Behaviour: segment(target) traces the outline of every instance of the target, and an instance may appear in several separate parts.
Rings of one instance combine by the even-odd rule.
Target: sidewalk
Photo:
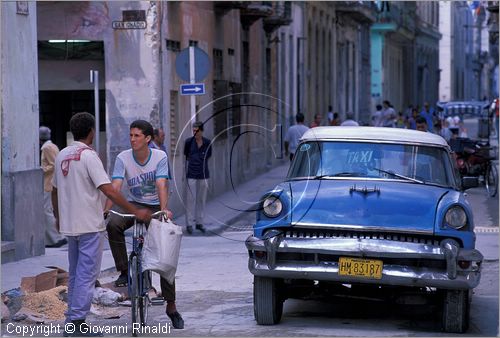
[[[193,235],[183,234],[186,236],[206,236],[218,234],[224,231],[228,225],[234,222],[240,217],[244,216],[247,209],[253,208],[254,204],[266,190],[274,188],[275,185],[282,181],[288,170],[289,162],[284,160],[282,164],[236,187],[234,192],[231,190],[207,202],[205,219],[208,221],[204,224],[208,232],[204,235],[195,229]],[[2,287],[1,291],[4,292],[16,288],[20,286],[22,277],[34,276],[40,273],[50,271],[45,266],[56,266],[68,271],[67,249],[67,245],[60,248],[46,248],[45,255],[37,256],[14,262],[2,264],[1,271]],[[114,261],[108,243],[106,243],[102,260],[101,271],[114,271]],[[183,226],[185,217],[183,214],[173,220]],[[129,242],[130,231],[127,231],[127,242]]]

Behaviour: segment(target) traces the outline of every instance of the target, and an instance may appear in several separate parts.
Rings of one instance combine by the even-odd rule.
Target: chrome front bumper
[[[306,279],[324,281],[335,281],[345,283],[370,283],[382,285],[391,285],[444,288],[449,289],[470,289],[479,285],[481,265],[483,258],[482,254],[477,250],[469,250],[461,249],[456,241],[450,239],[442,241],[439,246],[419,243],[412,243],[378,239],[330,238],[291,238],[278,235],[265,240],[253,236],[247,237],[246,246],[250,253],[249,264],[249,271],[256,276],[291,279]],[[322,261],[319,255],[323,255],[391,260],[391,265],[384,262],[381,280],[362,277],[339,275],[338,260]],[[412,266],[398,263],[398,259],[407,262],[414,259],[440,260],[447,263],[445,269]],[[314,255],[314,261],[276,260],[277,253],[301,253]],[[466,270],[458,267],[458,261],[469,261],[470,265]],[[258,251],[262,255],[255,255]]]

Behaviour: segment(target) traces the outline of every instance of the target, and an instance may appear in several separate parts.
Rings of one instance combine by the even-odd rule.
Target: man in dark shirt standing
[[[192,235],[193,229],[192,224],[195,224],[196,229],[204,233],[206,231],[203,225],[203,218],[208,186],[209,171],[207,162],[212,153],[210,140],[203,137],[203,122],[195,122],[193,125],[193,137],[186,139],[184,149],[184,154],[186,158],[187,197],[186,201],[187,217],[187,232]]]

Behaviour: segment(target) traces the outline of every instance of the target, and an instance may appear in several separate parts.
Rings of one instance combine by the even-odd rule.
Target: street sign
[[[112,24],[112,28],[115,29],[145,29],[146,27],[146,22],[144,21],[113,21]]]
[[[203,95],[206,93],[205,88],[205,84],[203,83],[196,83],[194,84],[182,84],[180,87],[181,95]]]
[[[210,59],[206,52],[201,49],[197,47],[193,47],[194,49],[194,63],[195,73],[194,80],[198,82],[203,80],[211,69]],[[189,51],[189,47],[184,49],[177,55],[175,63],[177,73],[180,78],[186,81],[190,81],[190,68]]]

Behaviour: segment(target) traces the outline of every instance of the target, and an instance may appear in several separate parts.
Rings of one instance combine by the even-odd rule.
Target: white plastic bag
[[[182,227],[175,224],[169,220],[165,221],[160,221],[156,219],[152,219],[150,223],[144,240],[143,253],[143,270],[151,270],[157,272],[171,284],[174,282],[178,262],[182,233]]]

